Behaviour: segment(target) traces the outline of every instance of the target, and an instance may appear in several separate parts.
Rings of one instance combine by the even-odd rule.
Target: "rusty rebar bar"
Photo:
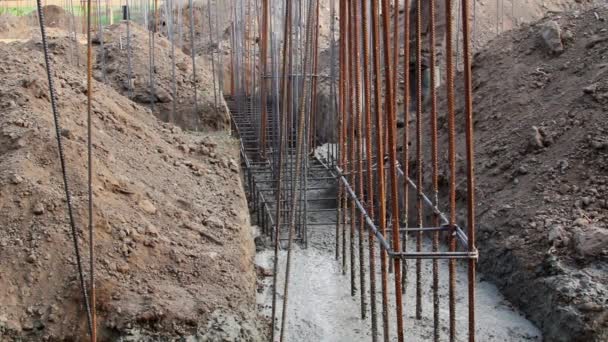
[[[410,5],[410,1],[405,1],[404,6],[404,62],[403,66],[404,78],[404,118],[403,139],[402,143],[403,149],[403,174],[404,180],[409,179],[409,127],[410,105],[411,100],[410,91]],[[403,217],[406,229],[409,224],[409,185],[407,181],[403,181],[403,206],[404,210]],[[401,291],[404,295],[406,293],[408,276],[408,263],[406,258],[402,262],[402,270],[403,274]],[[407,249],[408,236],[405,232],[402,236],[402,251],[406,253]]]
[[[317,87],[318,77],[312,77],[311,107],[310,108],[311,113],[310,126],[310,132],[309,136],[310,138],[308,146],[310,151],[314,151],[316,144],[316,139],[317,111]],[[314,32],[313,55],[313,75],[317,75],[318,71],[318,64],[319,32],[320,25],[317,21],[317,25],[313,28]],[[319,2],[321,1],[316,1],[315,17],[319,18],[320,7]]]
[[[391,194],[392,202],[392,214],[393,244],[392,248],[395,250],[400,250],[399,231],[399,210],[397,184],[397,165],[396,140],[395,93],[393,87],[393,77],[395,77],[391,57],[389,26],[389,0],[382,0],[382,11],[384,31],[383,38],[385,48],[384,52],[386,88],[385,89],[385,100],[387,112],[388,140],[389,141],[388,152],[390,163]],[[397,330],[397,338],[399,342],[404,342],[403,311],[403,306],[401,288],[401,259],[395,259],[394,262],[395,297]]]
[[[382,99],[381,95],[382,89],[381,83],[380,48],[380,23],[379,0],[372,0],[372,9],[371,13],[372,19],[374,48],[372,49],[373,53],[374,65],[373,71],[375,75],[375,92],[374,101],[376,116],[376,136],[377,158],[383,158],[384,154],[384,144],[382,112]],[[382,303],[383,337],[385,342],[390,342],[388,308],[388,297],[387,250],[381,247],[380,251]],[[378,211],[379,229],[382,236],[386,236],[386,193],[384,163],[379,161],[377,165],[378,181],[378,202],[379,206]]]
[[[454,79],[453,46],[452,39],[453,35],[452,12],[452,0],[445,0],[446,32],[446,78],[448,129],[448,138],[449,182],[449,225],[453,228],[449,238],[449,252],[455,252],[456,248],[455,228],[456,224],[456,149],[455,126],[455,98]],[[456,261],[451,258],[448,262],[449,273],[448,271],[449,330],[449,340],[452,342],[456,340],[456,309],[455,305],[456,299],[456,295],[455,291],[456,285]]]
[[[93,178],[92,133],[92,95],[93,91],[92,76],[93,63],[92,56],[92,31],[91,0],[87,0],[87,5],[87,150],[88,168],[87,166],[88,176],[88,220],[89,246],[90,288],[90,305],[91,327],[90,341],[95,342],[97,339],[97,325],[96,302],[95,267],[95,261],[93,213],[93,191],[92,184]]]
[[[287,252],[287,261],[285,275],[285,280],[283,298],[283,306],[280,336],[280,342],[285,341],[289,288],[289,282],[291,266],[293,237],[296,223],[296,215],[295,204],[300,192],[300,176],[303,160],[303,156],[307,155],[304,149],[305,144],[304,139],[305,125],[307,122],[305,106],[305,102],[308,88],[304,82],[303,92],[300,94],[297,133],[295,169],[295,179],[296,181],[292,195],[292,202],[294,206],[290,214],[289,238]],[[312,7],[313,2],[318,0],[310,0],[306,26],[305,45],[304,51],[303,70],[306,72],[309,60],[309,56],[311,45]]]
[[[345,0],[340,0],[339,9],[340,13],[339,32],[340,37],[339,60],[339,112],[339,147],[338,151],[339,155],[338,165],[344,170],[344,164],[343,160],[345,156],[344,149],[345,110],[346,103],[345,99],[346,95],[345,79],[346,75],[345,64],[345,28],[346,30],[344,17],[346,17],[345,8]],[[342,219],[344,203],[343,195],[344,187],[340,181],[338,191],[338,208],[336,226],[336,259],[338,259],[340,254],[339,236]],[[345,267],[344,263],[345,257],[344,253],[342,253],[343,261],[343,275],[345,272]]]
[[[281,121],[281,133],[280,142],[283,146],[280,149],[279,159],[280,167],[279,180],[281,179],[282,165],[282,154],[285,149],[286,144],[284,140],[288,139],[287,128],[287,115],[285,111],[285,105],[287,97],[287,75],[286,71],[288,62],[287,58],[291,40],[290,28],[291,24],[291,2],[287,0],[285,7],[285,18],[282,66],[281,93],[280,109]],[[278,251],[281,225],[277,223],[275,235],[275,257],[274,262],[273,285],[272,314],[272,321],[271,342],[275,342],[275,322],[277,314],[277,284],[278,262]],[[282,207],[277,204],[276,222],[280,222],[281,212]],[[277,187],[279,193],[283,192],[280,182]],[[276,203],[281,203],[279,198]]]
[[[356,150],[356,141],[353,141],[355,136],[356,112],[357,105],[355,91],[356,81],[354,76],[356,72],[356,60],[354,48],[355,38],[355,27],[358,23],[354,22],[353,4],[354,0],[350,0],[348,8],[348,44],[349,70],[348,74],[350,99],[350,111],[348,127],[349,129],[349,138],[347,141],[350,162],[352,165],[352,169],[350,173],[349,181],[354,187],[356,179],[355,177],[356,171],[355,166]],[[355,249],[355,230],[356,226],[355,219],[356,210],[354,200],[354,198],[350,198],[350,213],[349,217],[350,221],[349,247],[350,253],[350,269],[351,291],[351,296],[355,296],[356,292]]]
[[[474,167],[473,113],[472,102],[472,83],[470,35],[469,20],[469,0],[462,0],[463,41],[464,65],[465,112],[465,116],[466,128],[465,127],[466,143],[467,177],[467,204],[468,248],[469,252],[476,252],[475,237],[475,190]],[[475,342],[475,295],[476,267],[475,260],[469,260],[468,265],[468,324],[469,342]]]
[[[417,169],[417,200],[416,204],[417,212],[417,223],[420,229],[423,227],[423,213],[422,192],[424,167],[422,153],[422,114],[423,110],[422,73],[422,0],[417,0],[416,23],[416,80],[417,84],[416,89],[416,147]],[[422,319],[422,259],[416,260],[416,319]],[[421,253],[423,234],[421,230],[416,233],[416,251]]]
[[[258,145],[262,159],[266,159],[266,141],[267,137],[266,135],[267,108],[266,81],[264,78],[267,72],[267,57],[268,35],[268,14],[269,10],[268,5],[269,0],[262,0],[262,19],[260,43],[260,90],[261,112],[261,130],[260,128],[261,140],[259,147]]]
[[[351,16],[355,25],[353,25],[354,47],[355,52],[353,56],[354,60],[355,82],[355,106],[356,126],[356,148],[357,170],[356,174],[359,197],[363,203],[365,200],[363,174],[363,147],[362,134],[363,128],[362,123],[361,96],[360,92],[361,88],[360,55],[360,50],[359,43],[361,39],[359,32],[359,24],[361,21],[360,14],[359,0],[351,0],[353,7],[353,15]],[[365,320],[366,316],[365,279],[365,270],[364,236],[363,231],[365,223],[362,213],[358,217],[359,267],[361,317]],[[350,218],[356,222],[356,216]]]
[[[361,3],[363,46],[363,62],[365,105],[365,136],[366,148],[365,148],[367,163],[367,209],[373,221],[374,217],[374,180],[372,172],[373,165],[372,148],[372,137],[371,128],[372,124],[371,107],[371,83],[369,66],[370,66],[368,33],[368,9],[367,5],[368,0],[362,0]],[[372,342],[377,342],[378,336],[376,298],[376,277],[375,254],[375,242],[374,235],[371,229],[368,229],[368,239],[370,283],[370,296],[371,326]]]
[[[339,100],[338,111],[338,142],[339,146],[338,151],[338,167],[343,168],[342,158],[344,153],[342,151],[342,140],[343,142],[342,128],[344,124],[344,90],[344,51],[343,47],[344,41],[344,20],[342,20],[344,13],[343,4],[345,0],[340,0],[339,5],[339,13],[340,17],[339,26],[339,40],[340,44],[339,51],[339,68],[338,91]],[[338,197],[337,195],[338,202],[336,226],[335,232],[336,236],[336,249],[335,254],[336,260],[339,260],[340,254],[340,226],[342,211],[343,186],[339,181],[338,188]]]
[[[430,57],[429,62],[431,90],[430,94],[431,98],[430,126],[431,134],[432,182],[435,207],[439,207],[439,175],[438,148],[437,103],[436,80],[435,68],[436,66],[436,50],[435,52],[436,36],[435,17],[436,13],[435,8],[435,0],[429,0],[430,35],[429,37]],[[433,331],[434,341],[439,341],[440,328],[439,303],[439,269],[438,260],[434,259],[432,262],[432,273],[433,281],[432,285],[433,297]],[[434,231],[432,239],[432,248],[433,252],[439,251],[439,231]],[[439,226],[440,220],[438,213],[433,213],[433,225]]]

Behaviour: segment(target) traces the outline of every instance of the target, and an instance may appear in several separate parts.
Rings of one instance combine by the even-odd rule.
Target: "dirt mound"
[[[608,337],[608,132],[605,113],[608,109],[608,66],[605,59],[608,48],[608,34],[605,27],[608,9],[603,7],[581,13],[571,13],[550,17],[500,36],[474,57],[474,94],[476,159],[478,240],[480,252],[479,269],[542,329],[545,339],[553,341],[605,341]],[[447,121],[444,108],[440,112],[441,148],[447,149]],[[459,198],[465,199],[466,189],[465,175],[461,173],[458,188]],[[458,97],[457,118],[463,118],[463,97]],[[443,180],[447,180],[447,160],[442,160]],[[462,80],[459,74],[457,94],[463,94]],[[458,151],[463,167],[465,152],[461,145]],[[464,141],[462,121],[458,131],[460,141]]]
[[[128,82],[128,55],[126,22],[110,26],[104,31],[105,73],[106,81],[120,93],[139,103],[148,105],[154,101],[154,113],[163,121],[172,121],[183,129],[194,130],[225,130],[229,128],[229,116],[227,107],[216,81],[216,90],[214,94],[212,69],[210,60],[203,56],[197,57],[196,64],[196,84],[198,107],[198,113],[195,112],[192,60],[176,47],[175,52],[176,98],[173,97],[171,42],[158,33],[155,38],[154,95],[151,95],[150,81],[149,32],[136,23],[130,22],[130,31],[132,82],[132,97]],[[96,69],[96,79],[103,80],[102,72],[103,68],[101,45],[98,45]],[[175,115],[171,119],[174,102],[176,107]]]
[[[32,22],[28,23],[26,18],[19,17],[8,14],[0,14],[0,39],[17,39],[26,38],[30,37],[31,33],[31,26]]]
[[[178,128],[167,124],[161,125],[147,109],[134,103],[103,84],[95,82],[93,109],[94,196],[96,271],[100,340],[164,340],[180,337],[260,341],[255,324],[255,277],[253,263],[254,248],[249,225],[247,208],[238,171],[238,143],[226,135],[185,134]],[[82,340],[86,332],[86,322],[80,297],[73,249],[67,219],[63,189],[41,47],[34,43],[1,43],[0,48],[0,73],[4,75],[0,90],[0,147],[0,260],[0,340]],[[63,39],[53,39],[51,45],[64,145],[83,260],[87,260],[86,125],[86,78],[82,71],[67,64],[64,47],[72,43]]]

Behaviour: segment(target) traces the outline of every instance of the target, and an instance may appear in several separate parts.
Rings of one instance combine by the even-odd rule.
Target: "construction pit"
[[[607,33],[608,7],[602,3],[554,0],[528,2],[343,0],[261,1],[97,0],[91,2],[10,0],[0,3],[0,138],[0,341],[577,341],[608,340],[608,102]]]

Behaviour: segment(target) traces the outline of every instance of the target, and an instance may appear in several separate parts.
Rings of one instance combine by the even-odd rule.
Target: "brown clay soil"
[[[155,40],[154,96],[151,96],[149,58],[149,31],[132,21],[129,28],[130,32],[132,81],[132,99],[136,102],[150,106],[151,99],[154,103],[154,113],[164,122],[172,122],[185,129],[194,130],[224,130],[229,128],[229,113],[223,97],[219,91],[219,81],[216,76],[214,89],[211,61],[206,55],[196,56],[196,85],[193,81],[193,67],[191,57],[183,53],[179,48],[175,47],[175,65],[176,95],[173,94],[173,63],[171,51],[171,42],[164,36],[157,34]],[[126,22],[107,27],[104,31],[104,42],[105,60],[102,57],[101,45],[97,44],[96,79],[103,81],[103,65],[105,61],[105,80],[124,96],[130,96],[128,81],[128,55]],[[195,111],[194,98],[195,87],[197,94],[198,112]],[[176,109],[173,114],[174,101]]]
[[[589,11],[554,15],[502,35],[492,41],[474,58],[473,71],[474,112],[478,247],[480,252],[479,269],[492,282],[541,329],[546,341],[607,341],[608,335],[608,129],[606,123],[608,104],[608,65],[605,58],[608,52],[607,7],[599,7]],[[466,193],[464,135],[464,97],[457,96],[458,173],[457,192],[461,208],[465,208]],[[447,151],[447,122],[445,101],[440,104],[439,118],[440,132],[440,150]],[[548,49],[540,35],[548,25],[559,26],[557,49]],[[442,188],[447,191],[448,171],[447,154],[440,154]],[[464,94],[460,73],[457,77],[457,94]],[[429,163],[425,167],[425,179],[430,180]],[[466,211],[461,210],[458,217],[466,218]],[[412,168],[417,169],[416,162],[410,161]],[[440,94],[445,94],[444,88],[439,88]]]
[[[238,143],[224,132],[191,134],[169,124],[162,124],[145,108],[131,101],[108,86],[94,81],[92,122],[94,171],[93,175],[95,252],[99,340],[169,340],[191,336],[211,340],[257,341],[260,337],[255,321],[255,276],[253,264],[254,249],[246,202],[239,174]],[[86,333],[86,318],[80,296],[74,253],[66,211],[66,206],[41,44],[33,42],[0,44],[0,104],[2,112],[0,119],[0,258],[0,340],[81,340]],[[52,38],[50,43],[70,187],[72,191],[79,245],[85,265],[88,259],[86,141],[86,78],[82,69],[70,65],[68,54],[72,43],[63,38]]]

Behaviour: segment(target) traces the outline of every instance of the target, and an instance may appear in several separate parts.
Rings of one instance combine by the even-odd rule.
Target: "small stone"
[[[122,263],[118,265],[117,266],[116,268],[119,273],[126,274],[128,273],[130,269],[128,264],[126,263]]]
[[[600,228],[599,227],[590,225],[584,228],[584,230],[579,230],[574,234],[575,250],[581,255],[587,257],[596,257],[603,253],[608,247],[608,230]]]
[[[145,211],[146,213],[151,214],[155,214],[157,211],[156,207],[148,200],[146,198],[138,203],[141,209]]]
[[[567,160],[566,160],[563,159],[558,161],[558,168],[561,174],[565,174],[565,172],[569,166],[569,164]]]
[[[71,140],[74,139],[74,135],[71,130],[64,128],[62,128],[61,131],[61,136],[65,137],[66,138]]]
[[[528,172],[527,168],[523,165],[518,168],[518,173],[524,175],[528,173]]]
[[[231,158],[229,163],[231,171],[235,172],[235,173],[239,171],[239,167],[235,160]]]
[[[188,64],[186,62],[182,61],[183,62],[177,62],[176,65],[177,68],[182,71],[187,71],[188,67]]]
[[[543,137],[540,131],[537,126],[532,126],[532,136],[530,142],[530,146],[534,149],[539,149],[544,147],[543,138]]]
[[[33,322],[29,321],[26,321],[26,322],[22,324],[22,329],[25,331],[30,331],[34,329],[34,325]]]
[[[8,101],[4,104],[5,109],[6,108],[11,109],[16,107],[17,105],[14,101],[10,100]]]
[[[44,214],[45,209],[44,205],[40,202],[37,202],[34,206],[32,210],[34,214],[39,215],[40,215]]]
[[[36,262],[37,258],[35,254],[31,253],[33,254],[29,254],[26,258],[26,260],[27,262],[32,264]]]
[[[151,224],[149,224],[146,228],[145,233],[153,237],[158,237],[159,235],[159,229],[155,226]]]
[[[586,302],[582,304],[578,306],[578,307],[580,311],[589,312],[601,312],[603,309],[604,308],[600,305],[593,302]]]
[[[540,34],[541,40],[548,53],[551,55],[559,55],[564,51],[564,47],[562,42],[561,33],[561,29],[559,25],[556,21],[551,20],[541,26]]]
[[[181,150],[186,154],[190,153],[190,149],[188,145],[185,144],[181,144],[177,147]]]
[[[158,102],[164,103],[168,103],[173,101],[173,99],[171,95],[166,91],[163,89],[159,87],[155,89],[155,94]]]
[[[220,230],[224,229],[225,226],[223,221],[217,217],[216,216],[212,216],[208,218],[204,221],[204,223],[205,225],[210,228]]]
[[[559,225],[558,225],[551,227],[548,234],[548,238],[551,245],[556,246],[563,244],[563,245],[567,245],[569,240],[566,235],[566,233],[563,226]]]
[[[22,87],[26,88],[30,88],[33,85],[37,83],[38,79],[34,76],[29,76],[21,80],[21,83]]]
[[[595,83],[583,88],[583,92],[586,94],[592,94],[596,92],[598,86],[599,85]]]
[[[210,150],[207,146],[203,145],[200,146],[200,151],[201,155],[206,156],[208,156],[209,155],[211,151]]]
[[[591,198],[587,196],[581,198],[582,202],[585,207],[589,206],[591,203]]]
[[[15,184],[19,184],[23,182],[23,178],[20,176],[16,174],[12,174],[10,178],[11,183]]]

